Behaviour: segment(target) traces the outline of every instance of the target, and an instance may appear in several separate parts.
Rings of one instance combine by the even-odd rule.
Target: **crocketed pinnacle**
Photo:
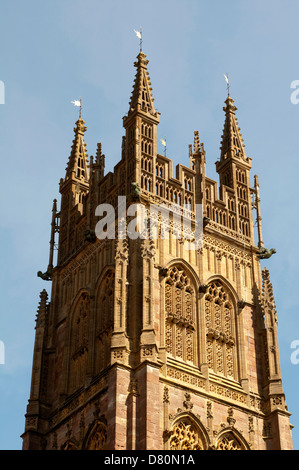
[[[97,144],[96,161],[95,159],[94,169],[97,169],[98,171],[98,175],[101,179],[102,178],[104,177],[105,165],[105,156],[102,152],[102,145],[100,142]]]
[[[40,300],[39,305],[37,310],[36,323],[36,327],[43,326],[45,326],[47,311],[47,307],[48,295],[46,290],[44,289],[40,294]]]
[[[225,122],[222,136],[221,147],[220,146],[221,153],[220,160],[221,162],[230,158],[236,157],[243,160],[247,161],[247,159],[245,151],[245,147],[235,113],[237,109],[234,105],[234,101],[229,95],[225,102],[226,105],[223,109],[225,113]]]
[[[86,151],[86,145],[84,139],[84,134],[87,128],[83,119],[79,118],[74,129],[75,137],[73,141],[71,152],[68,162],[66,170],[66,179],[73,178],[82,181],[88,182],[89,178],[88,163],[87,159],[88,155]]]
[[[199,135],[199,133],[198,131],[194,131],[194,154],[203,155],[205,155],[204,145],[201,141],[200,143]]]
[[[154,115],[155,113],[154,103],[154,99],[152,95],[152,91],[149,74],[147,70],[147,66],[149,62],[146,58],[146,55],[141,51],[137,57],[137,61],[133,64],[137,69],[130,102],[130,106],[129,113],[137,109],[147,112]]]

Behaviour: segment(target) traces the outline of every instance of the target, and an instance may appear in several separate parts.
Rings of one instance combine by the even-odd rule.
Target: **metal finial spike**
[[[166,137],[165,135],[164,139],[160,139],[161,142],[164,147],[164,154],[166,158],[166,148],[167,146],[166,141]]]
[[[81,119],[82,107],[82,100],[80,96],[80,108],[79,115],[79,119]]]
[[[134,33],[135,31],[137,37],[140,39],[140,52],[142,52],[142,27],[140,27],[140,31],[134,30]]]
[[[70,102],[75,106],[80,108],[79,115],[79,119],[81,119],[82,105],[82,100],[80,96],[80,100],[75,100]]]
[[[228,98],[230,95],[230,87],[228,74],[224,74],[225,79],[227,84]]]

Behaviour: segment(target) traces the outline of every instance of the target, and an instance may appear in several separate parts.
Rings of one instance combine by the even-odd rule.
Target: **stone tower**
[[[37,315],[31,389],[23,437],[23,449],[94,449],[121,450],[292,449],[291,427],[281,379],[277,333],[277,317],[269,271],[260,265],[276,251],[266,249],[262,237],[259,186],[257,176],[251,186],[251,159],[246,155],[233,100],[228,94],[224,107],[225,117],[220,157],[215,167],[219,175],[219,184],[206,176],[206,152],[195,130],[194,144],[189,146],[189,165],[178,164],[174,176],[172,160],[157,153],[157,129],[161,116],[155,109],[145,53],[140,52],[135,63],[136,75],[128,112],[123,121],[125,132],[122,142],[122,155],[113,172],[105,173],[105,157],[99,142],[95,157],[88,159],[84,138],[85,124],[80,115],[74,130],[75,135],[64,178],[60,182],[61,203],[58,211],[56,199],[53,204],[49,263],[47,271],[37,273],[42,279],[51,283],[51,292],[42,289]],[[141,206],[147,215],[150,208],[176,206],[178,215],[165,210],[151,212],[157,236],[153,238],[147,224],[142,233],[132,229],[136,205]],[[194,227],[196,206],[202,207],[203,225],[202,243],[192,250],[190,238],[181,235],[181,214]],[[257,227],[257,243],[254,239],[255,223]],[[58,241],[57,260],[53,254]]]

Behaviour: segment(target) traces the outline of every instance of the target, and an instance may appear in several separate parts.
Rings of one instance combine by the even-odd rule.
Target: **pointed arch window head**
[[[244,448],[240,442],[233,433],[225,433],[219,440],[217,444],[216,450],[244,450]]]
[[[203,450],[204,448],[202,440],[199,431],[195,425],[188,419],[184,419],[175,424],[171,432],[170,439],[170,450]]]
[[[106,449],[107,437],[107,427],[103,422],[99,421],[94,424],[94,425],[92,430],[87,440],[85,447],[86,450],[104,450]]]

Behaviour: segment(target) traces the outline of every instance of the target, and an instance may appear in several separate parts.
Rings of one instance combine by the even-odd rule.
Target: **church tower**
[[[216,163],[219,183],[206,176],[206,153],[198,131],[194,131],[194,143],[189,145],[188,165],[178,164],[173,174],[173,160],[157,152],[157,137],[160,114],[155,109],[146,56],[141,49],[135,62],[136,74],[127,115],[123,117],[122,156],[112,172],[105,173],[105,156],[99,141],[95,157],[88,158],[84,136],[87,129],[81,115],[74,129],[75,134],[64,178],[60,182],[60,209],[53,200],[49,264],[45,272],[39,271],[38,275],[46,285],[41,292],[37,315],[31,386],[23,438],[23,450],[265,450],[292,449],[291,425],[281,378],[277,332],[278,318],[269,271],[264,264],[276,251],[265,247],[262,234],[259,180],[250,174],[252,161],[246,154],[233,100],[228,94],[224,107],[225,119],[219,159]],[[193,244],[188,234],[196,226],[197,206],[202,210],[202,242]],[[149,216],[141,221],[136,216],[136,209]],[[182,223],[190,221],[189,232],[182,232]]]

